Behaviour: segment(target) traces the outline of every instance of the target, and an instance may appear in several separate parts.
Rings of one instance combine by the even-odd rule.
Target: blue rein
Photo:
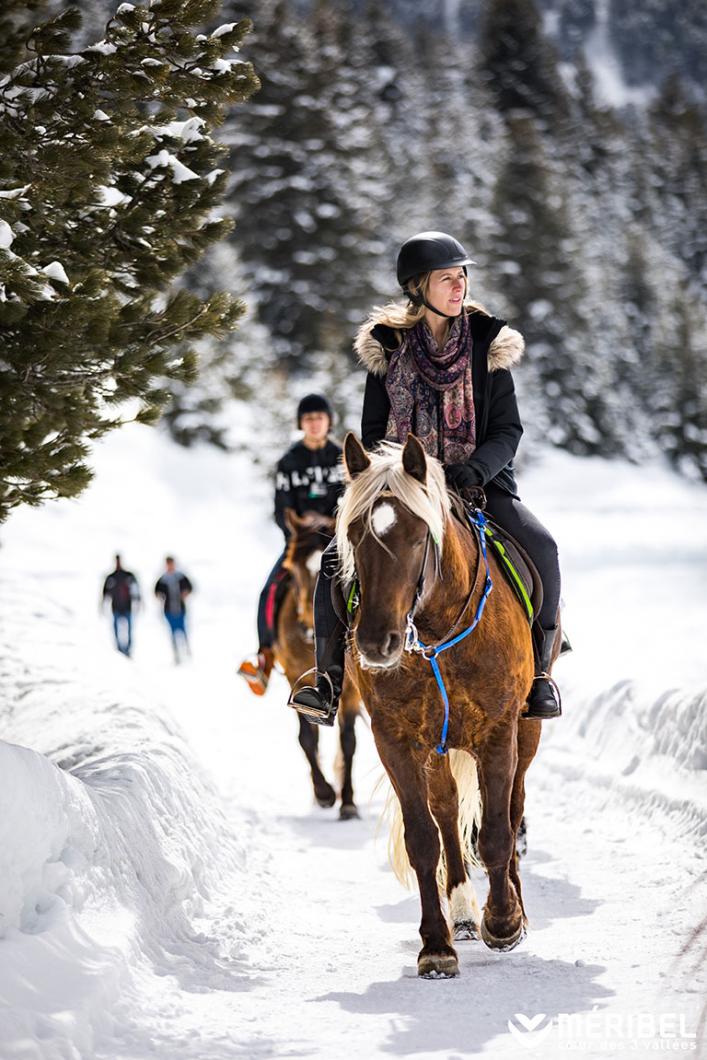
[[[478,537],[486,571],[484,589],[471,625],[450,640],[435,646],[425,645],[420,638],[414,622],[414,610],[407,615],[405,650],[409,652],[417,652],[429,661],[444,704],[444,718],[440,741],[434,750],[440,755],[446,755],[448,750],[447,743],[450,707],[446,687],[436,658],[443,652],[454,646],[471,634],[480,622],[487,599],[493,587],[488,560],[485,540],[486,520],[483,512],[477,510],[469,516],[469,521],[478,533]]]

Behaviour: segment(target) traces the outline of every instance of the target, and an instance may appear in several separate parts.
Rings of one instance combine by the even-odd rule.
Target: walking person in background
[[[302,439],[290,447],[277,464],[274,518],[285,536],[285,547],[290,535],[285,519],[285,511],[291,508],[299,517],[310,511],[326,516],[333,516],[343,487],[342,448],[329,437],[333,418],[331,406],[324,395],[310,394],[300,400],[297,410],[297,426],[303,433]],[[246,680],[253,694],[264,695],[273,666],[273,651],[276,596],[284,574],[282,566],[286,551],[286,546],[270,573],[259,598],[257,623],[259,647],[256,656],[244,660],[237,672]]]
[[[186,575],[176,568],[175,561],[172,556],[167,556],[165,561],[166,567],[165,571],[156,582],[155,589],[155,595],[163,601],[165,617],[170,629],[175,661],[176,665],[181,662],[179,644],[180,639],[187,654],[191,654],[186,628],[186,599],[193,591],[192,583]]]
[[[113,621],[113,627],[116,646],[119,652],[129,657],[132,650],[132,622],[133,606],[139,606],[141,599],[138,582],[134,574],[122,567],[121,556],[116,554],[114,571],[107,576],[104,582],[102,594],[102,608],[110,598]]]

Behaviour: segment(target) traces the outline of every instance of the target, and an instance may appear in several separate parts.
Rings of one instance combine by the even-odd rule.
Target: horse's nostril
[[[402,644],[402,635],[396,631],[388,631],[375,635],[366,637],[358,636],[358,645],[361,652],[368,660],[380,664],[395,658],[400,652]]]
[[[400,633],[393,631],[388,634],[384,649],[384,654],[388,656],[396,655],[399,651],[401,646],[402,638]]]

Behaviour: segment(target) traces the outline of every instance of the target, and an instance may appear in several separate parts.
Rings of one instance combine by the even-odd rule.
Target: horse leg
[[[482,818],[478,841],[479,851],[489,876],[489,892],[483,912],[480,928],[481,938],[491,948],[505,950],[514,948],[524,937],[523,910],[510,875],[510,864],[514,854],[515,834],[511,828],[510,811],[511,796],[517,765],[517,721],[514,717],[512,724],[505,724],[492,733],[479,755],[479,777],[483,801]]]
[[[354,801],[352,779],[352,771],[353,759],[356,747],[355,725],[357,714],[357,710],[351,711],[347,710],[347,704],[345,700],[339,713],[339,724],[340,746],[343,762],[341,792],[341,803],[339,815],[342,820],[360,817]]]
[[[541,733],[541,721],[525,718],[523,724],[518,726],[518,760],[511,795],[510,817],[514,840],[514,847],[509,870],[523,913],[524,922],[527,926],[527,918],[524,907],[519,870],[519,862],[520,858],[518,838],[524,816],[525,792],[525,774],[536,753]]]
[[[323,807],[332,807],[336,801],[336,793],[333,787],[327,782],[320,768],[318,752],[319,735],[317,726],[311,725],[303,716],[299,716],[299,742],[307,758],[310,767],[315,797],[318,804]]]
[[[420,930],[423,945],[418,957],[418,976],[432,978],[446,978],[458,975],[458,959],[451,942],[449,927],[442,911],[436,877],[440,851],[438,831],[429,808],[427,779],[423,761],[415,758],[408,747],[384,740],[375,730],[374,716],[374,734],[379,753],[400,802],[404,826],[405,845],[410,863],[418,878],[422,912]]]
[[[446,867],[446,889],[454,941],[479,939],[480,910],[472,882],[468,875],[460,840],[458,816],[459,812],[458,788],[451,769],[448,756],[436,756],[428,773],[428,791],[429,805],[442,837]]]

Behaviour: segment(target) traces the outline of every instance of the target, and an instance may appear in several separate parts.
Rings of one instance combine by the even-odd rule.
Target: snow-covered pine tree
[[[479,36],[480,58],[480,75],[484,78],[496,99],[499,110],[505,115],[531,115],[546,126],[555,130],[569,115],[569,100],[557,68],[557,58],[553,46],[543,33],[541,17],[533,0],[486,0]]]
[[[232,144],[233,200],[236,206],[238,245],[245,266],[254,277],[260,319],[269,329],[278,359],[289,371],[310,368],[312,355],[351,348],[353,325],[372,298],[373,276],[383,250],[379,235],[390,209],[390,189],[379,175],[386,156],[376,123],[377,83],[360,56],[362,25],[350,24],[348,10],[317,3],[307,18],[296,15],[283,0],[263,0],[257,4],[254,42],[262,88],[253,104],[229,133]]]
[[[661,361],[663,386],[652,395],[656,417],[655,432],[663,450],[674,465],[684,473],[707,482],[707,356],[707,313],[684,289],[675,291],[667,314],[663,318],[667,326],[656,337],[656,352]]]
[[[31,29],[41,21],[41,17],[47,8],[48,0],[5,0],[0,9],[0,74],[9,73],[26,55],[26,42]]]
[[[650,108],[648,114],[650,123],[648,145],[650,164],[650,183],[654,199],[652,206],[654,228],[665,245],[671,248],[678,258],[685,263],[694,281],[704,289],[707,284],[707,114],[704,109],[691,101],[679,77],[675,74],[666,80],[659,95]]]
[[[594,359],[582,310],[587,294],[584,275],[572,252],[576,245],[568,208],[568,187],[557,165],[548,156],[533,117],[509,118],[505,160],[496,185],[493,213],[497,229],[492,249],[493,273],[498,290],[505,301],[510,319],[523,331],[528,346],[524,372],[531,377],[535,400],[535,420],[546,414],[546,422],[537,424],[543,433],[556,444],[578,452],[597,452],[612,445],[610,426],[604,421],[601,371],[608,366]]]
[[[145,8],[123,3],[107,25],[104,39],[76,53],[70,47],[81,17],[71,8],[35,28],[27,41],[28,59],[10,69],[0,83],[0,331],[0,462],[0,519],[19,503],[37,504],[47,497],[76,495],[92,475],[86,463],[90,442],[130,417],[153,422],[166,397],[168,380],[193,377],[196,356],[188,346],[208,334],[222,334],[233,328],[243,307],[222,291],[203,298],[170,284],[230,227],[214,213],[223,199],[226,175],[217,166],[221,150],[210,134],[222,120],[227,106],[245,100],[258,85],[251,66],[232,55],[251,26],[246,20],[201,33],[220,8],[219,0],[157,0]],[[17,41],[10,41],[11,56],[17,55]]]

